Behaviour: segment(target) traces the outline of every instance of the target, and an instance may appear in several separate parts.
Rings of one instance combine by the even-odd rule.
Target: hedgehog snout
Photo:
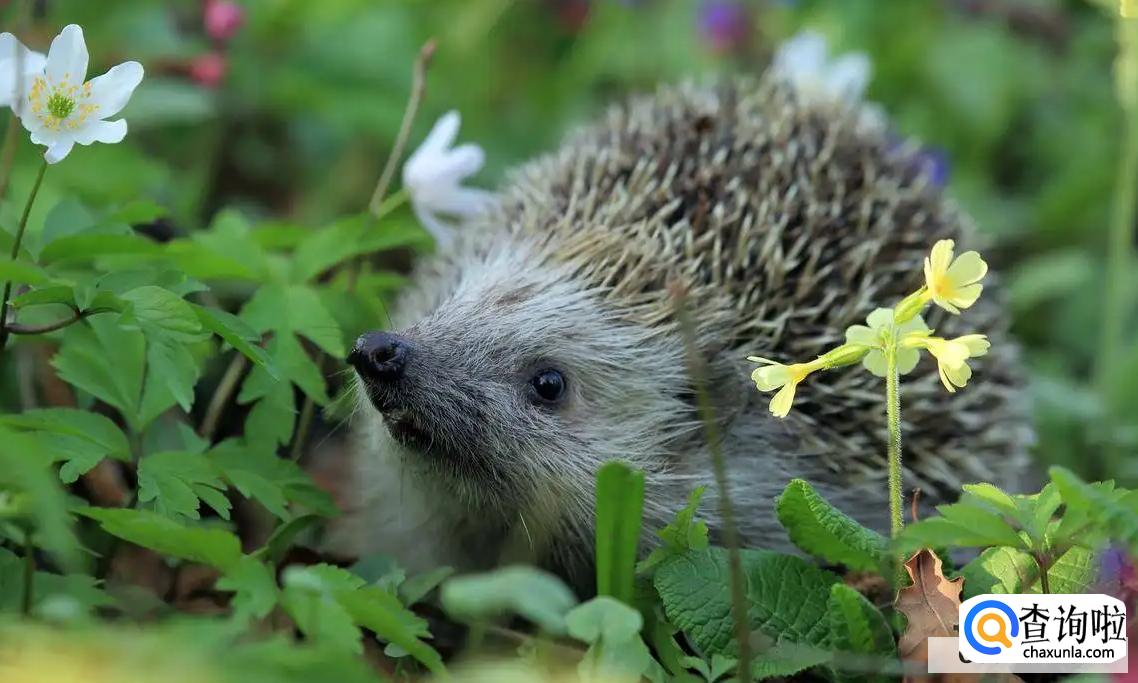
[[[393,386],[402,379],[413,352],[413,345],[407,338],[388,332],[374,331],[363,334],[359,337],[348,356],[347,361],[367,384],[373,401],[380,410],[395,407],[397,393]]]

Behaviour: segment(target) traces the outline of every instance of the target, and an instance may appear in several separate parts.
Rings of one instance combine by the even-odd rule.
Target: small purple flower
[[[733,52],[745,43],[750,33],[750,17],[745,5],[737,0],[706,0],[701,7],[699,25],[701,34],[714,51],[721,53]]]

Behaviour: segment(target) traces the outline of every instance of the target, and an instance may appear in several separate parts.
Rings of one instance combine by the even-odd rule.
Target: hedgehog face
[[[473,262],[466,257],[460,276],[447,282],[428,278],[400,304],[401,325],[396,333],[374,332],[361,336],[351,356],[369,405],[364,409],[382,417],[382,433],[410,471],[428,476],[476,507],[506,508],[547,495],[589,504],[595,467],[613,457],[634,460],[658,457],[683,421],[685,405],[677,396],[683,384],[682,347],[664,335],[652,335],[607,306],[600,292],[582,289],[567,270],[538,252],[515,244],[491,251]]]

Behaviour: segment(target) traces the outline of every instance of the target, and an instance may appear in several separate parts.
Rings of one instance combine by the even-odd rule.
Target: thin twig
[[[726,467],[721,446],[721,439],[711,400],[706,387],[705,361],[700,355],[696,342],[695,328],[686,308],[686,293],[681,286],[675,285],[671,292],[674,308],[687,351],[690,378],[695,391],[699,416],[703,425],[718,491],[719,512],[723,522],[723,538],[727,548],[732,599],[732,610],[739,655],[736,679],[742,683],[751,683],[751,652],[745,577],[743,571],[739,540],[729,493]]]
[[[45,159],[41,164],[21,217],[11,251],[10,256],[12,260],[17,260],[32,207],[37,196],[48,164]],[[9,332],[7,321],[7,317],[12,286],[12,281],[6,281],[0,299],[0,353],[5,348]]]
[[[40,325],[27,325],[11,324],[7,327],[9,333],[15,335],[33,335],[49,333],[66,327],[87,317],[101,313],[114,312],[115,309],[107,307],[99,307],[80,311],[74,310],[72,316],[56,321]]]
[[[919,521],[919,500],[922,490],[918,487],[913,489],[911,501],[911,520],[914,524]]]
[[[247,359],[244,354],[234,351],[234,356],[213,394],[198,430],[199,435],[208,441],[212,441],[222,414],[243,375],[248,363]]]
[[[419,108],[425,92],[426,72],[436,48],[436,43],[432,38],[421,47],[413,66],[411,91],[406,105],[398,134],[369,204],[369,210],[374,214],[378,213],[389,187],[410,135],[411,126]]]

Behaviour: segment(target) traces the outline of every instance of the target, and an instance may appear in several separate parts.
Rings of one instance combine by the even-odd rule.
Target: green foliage
[[[697,486],[690,494],[686,505],[678,511],[673,521],[668,524],[658,532],[662,545],[651,552],[647,558],[638,564],[637,569],[642,572],[650,571],[659,564],[670,557],[683,554],[689,550],[700,550],[708,547],[708,529],[706,523],[694,517],[705,489]]]
[[[440,595],[441,604],[452,616],[467,622],[481,621],[504,614],[516,614],[525,618],[551,634],[561,634],[566,632],[565,615],[577,602],[571,590],[558,578],[535,568],[517,566],[507,567],[484,574],[452,578],[443,584]]]
[[[852,569],[873,571],[881,569],[883,563],[888,561],[888,542],[883,536],[864,527],[828,503],[805,480],[795,479],[790,482],[778,500],[777,509],[779,520],[787,530],[792,542],[807,553],[831,562],[842,564]]]
[[[597,589],[599,594],[613,597],[627,604],[632,602],[636,563],[641,529],[644,491],[644,473],[633,470],[623,463],[614,461],[606,464],[598,470],[596,486],[596,557]]]

